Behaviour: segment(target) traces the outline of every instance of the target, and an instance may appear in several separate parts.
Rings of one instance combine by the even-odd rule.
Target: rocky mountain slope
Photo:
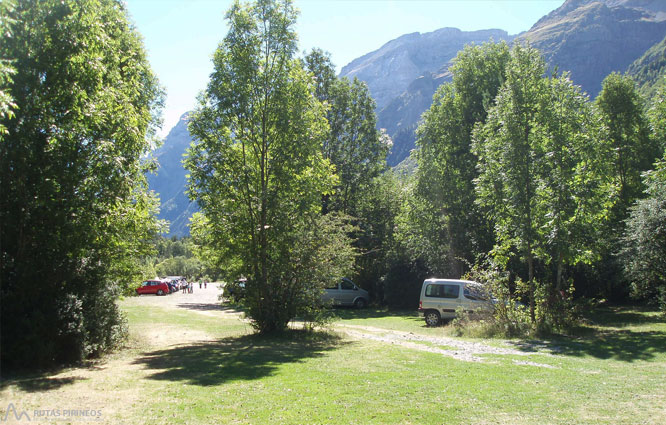
[[[184,236],[189,234],[189,218],[197,209],[196,203],[190,202],[185,192],[186,188],[186,171],[182,164],[183,155],[190,144],[192,139],[187,129],[186,114],[184,114],[176,126],[172,128],[160,147],[153,152],[153,156],[157,159],[159,166],[156,172],[147,175],[149,187],[159,195],[161,202],[161,208],[158,218],[168,220],[170,224],[170,231],[168,236]]]
[[[377,50],[354,60],[342,68],[340,76],[352,78],[356,77],[366,82],[377,104],[377,110],[381,110],[385,107],[395,98],[401,95],[412,84],[414,80],[428,73],[437,73],[468,43],[480,43],[493,39],[497,41],[511,39],[505,30],[487,30],[468,32],[453,28],[443,28],[432,32],[423,34],[415,33],[404,35],[387,43]]]
[[[589,0],[569,0],[562,6],[540,20],[526,33],[519,37],[518,41],[528,41],[535,47],[542,51],[546,60],[552,67],[556,66],[561,70],[570,71],[573,81],[581,86],[591,97],[595,97],[601,89],[601,83],[606,76],[613,72],[625,72],[630,65],[654,45],[662,40],[666,34],[666,20],[661,19],[661,15],[666,15],[666,2],[643,2],[636,0],[609,0],[605,2]],[[656,13],[650,9],[655,8],[661,4],[662,12]],[[650,8],[640,7],[646,3]]]
[[[637,83],[640,87],[641,92],[645,97],[650,98],[656,94],[658,89],[666,84],[666,37],[661,41],[653,46],[642,56],[629,66],[627,72]]]

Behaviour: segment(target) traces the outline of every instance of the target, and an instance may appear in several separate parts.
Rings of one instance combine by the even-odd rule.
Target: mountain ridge
[[[609,73],[630,71],[653,81],[664,75],[662,64],[666,64],[666,0],[567,0],[561,6],[538,20],[528,31],[512,36],[500,28],[468,32],[448,27],[426,33],[412,32],[387,42],[377,49],[353,60],[342,68],[340,77],[358,78],[367,84],[376,103],[378,127],[385,128],[393,140],[393,147],[386,162],[392,167],[407,159],[415,145],[415,132],[422,113],[431,106],[433,95],[438,87],[452,78],[448,69],[459,50],[469,43],[479,44],[488,41],[529,41],[534,47],[539,48],[552,69],[571,72],[572,79],[593,97],[599,92],[602,81]],[[183,236],[189,234],[188,223],[190,215],[198,208],[185,196],[186,174],[181,162],[183,154],[192,140],[187,131],[186,113],[165,139],[162,147],[153,153],[160,163],[157,174],[148,176],[149,187],[159,194],[163,201],[160,217],[171,221],[171,235]]]

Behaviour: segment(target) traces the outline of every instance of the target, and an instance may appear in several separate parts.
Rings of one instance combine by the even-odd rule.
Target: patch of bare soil
[[[497,347],[475,342],[441,336],[437,337],[426,336],[402,331],[390,330],[367,326],[337,324],[336,329],[356,339],[363,340],[369,340],[392,344],[412,349],[439,354],[459,360],[473,362],[487,362],[488,360],[479,355],[508,355],[525,357],[535,355],[550,355],[542,352],[527,352],[506,347]],[[527,360],[512,360],[515,365],[525,365],[548,368],[555,368],[551,365],[538,363]]]
[[[162,296],[150,295],[143,295],[126,300],[127,303],[142,305],[158,306],[170,309],[181,309],[193,311],[201,314],[220,317],[241,316],[241,312],[222,305],[219,297],[224,293],[221,285],[217,283],[208,283],[206,287],[199,288],[198,284],[195,285],[192,293],[184,293],[180,291],[167,295]]]

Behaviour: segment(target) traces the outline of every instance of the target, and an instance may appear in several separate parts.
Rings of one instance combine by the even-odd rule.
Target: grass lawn
[[[199,311],[146,306],[137,297],[121,303],[130,321],[131,339],[126,349],[88,366],[30,376],[12,377],[2,382],[0,420],[4,418],[9,402],[19,410],[70,409],[100,409],[102,423],[208,424],[213,423],[343,423],[389,423],[412,424],[467,423],[613,423],[666,423],[666,321],[656,313],[635,309],[604,309],[592,315],[589,336],[573,339],[511,344],[514,354],[481,354],[478,361],[466,361],[385,341],[349,336],[343,328],[395,331],[428,339],[417,344],[426,348],[452,349],[437,339],[451,334],[445,327],[430,329],[413,312],[393,313],[377,310],[336,310],[338,317],[330,331],[308,334],[296,331],[279,339],[252,336],[250,327],[236,317],[223,317]],[[472,341],[472,343],[505,346],[501,341]],[[64,423],[68,421],[41,418],[42,423]]]

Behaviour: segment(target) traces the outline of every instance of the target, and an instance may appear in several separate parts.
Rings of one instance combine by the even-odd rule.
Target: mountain
[[[600,92],[603,79],[612,72],[625,72],[629,66],[654,45],[663,40],[666,33],[666,1],[616,0],[597,1],[591,0],[568,0],[559,8],[539,20],[529,31],[518,38],[519,41],[529,41],[531,45],[542,51],[547,62],[552,67],[557,67],[562,71],[570,71],[572,80],[579,85],[593,98]]]
[[[189,200],[186,194],[186,171],[182,164],[183,155],[190,144],[192,139],[187,129],[187,112],[180,119],[177,125],[172,128],[160,147],[153,152],[153,157],[160,163],[156,172],[147,175],[149,188],[159,195],[161,203],[160,213],[158,218],[168,220],[170,224],[169,236],[184,236],[189,235],[189,217],[198,210],[196,203]]]
[[[378,126],[386,129],[393,140],[393,148],[388,159],[389,165],[394,166],[404,159],[415,146],[415,130],[421,115],[430,105],[436,88],[451,78],[448,69],[452,59],[465,44],[496,40],[529,42],[541,51],[552,70],[555,66],[560,71],[570,71],[573,81],[593,97],[599,92],[603,79],[613,71],[624,72],[650,48],[666,37],[666,0],[568,0],[560,7],[542,18],[528,31],[517,36],[512,36],[501,30],[476,31],[470,33],[448,28],[425,34],[409,34],[389,42],[377,50],[356,59],[342,69],[341,76],[356,77],[366,82],[377,103]]]
[[[661,41],[653,46],[642,56],[629,66],[627,72],[637,83],[640,88],[641,93],[647,98],[652,98],[660,87],[666,85],[666,37]]]
[[[481,43],[492,39],[496,41],[511,40],[506,31],[496,29],[467,32],[454,28],[443,28],[432,32],[423,34],[415,33],[404,35],[387,43],[377,50],[354,60],[342,68],[340,76],[359,79],[366,82],[377,104],[377,110],[381,110],[410,86],[414,80],[428,73],[437,73],[468,43]]]

